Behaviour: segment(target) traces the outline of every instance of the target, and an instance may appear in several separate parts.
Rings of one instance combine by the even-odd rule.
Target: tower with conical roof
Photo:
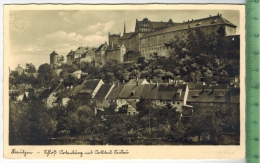
[[[51,68],[54,68],[54,64],[55,66],[58,62],[58,59],[59,55],[54,51],[50,54],[50,64]]]

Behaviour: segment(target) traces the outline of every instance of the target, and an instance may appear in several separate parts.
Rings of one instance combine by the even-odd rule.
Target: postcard
[[[9,159],[168,159],[245,159],[245,5],[189,5],[157,4],[131,5],[91,5],[33,4],[27,5],[4,5],[4,158]]]

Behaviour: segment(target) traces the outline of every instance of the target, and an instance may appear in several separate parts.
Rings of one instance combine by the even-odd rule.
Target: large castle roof
[[[151,32],[148,33],[143,36],[143,38],[160,34],[162,34],[174,31],[185,30],[189,28],[194,28],[206,26],[221,25],[228,25],[234,27],[238,27],[226,19],[221,16],[223,15],[219,14],[218,15],[200,19],[192,20],[191,21],[189,20],[185,22],[181,23],[177,25],[172,26],[158,30]]]

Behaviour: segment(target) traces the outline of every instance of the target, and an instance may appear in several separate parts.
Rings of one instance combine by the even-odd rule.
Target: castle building
[[[102,44],[96,49],[95,54],[95,66],[99,67],[105,64],[106,60],[106,54],[105,56],[106,50],[108,46],[107,42],[103,43],[105,44]]]
[[[199,29],[203,32],[208,34],[213,32],[217,32],[220,27],[224,27],[227,37],[236,35],[236,27],[238,27],[223,17],[222,14],[218,14],[215,16],[210,16],[205,18],[193,20],[183,21],[183,23],[179,23],[175,22],[171,19],[165,22],[158,22],[150,21],[147,17],[140,21],[136,19],[135,28],[134,32],[126,32],[126,27],[124,22],[123,34],[121,37],[119,32],[119,34],[112,34],[108,33],[108,43],[101,44],[97,49],[93,48],[84,47],[80,47],[75,51],[70,51],[67,57],[67,63],[70,64],[77,59],[82,60],[83,57],[87,61],[92,61],[97,67],[104,65],[107,61],[112,60],[116,60],[120,62],[131,61],[136,61],[138,57],[143,56],[147,59],[151,58],[155,53],[161,56],[168,57],[172,51],[170,46],[169,46],[175,35],[179,35],[183,38],[186,38],[188,34],[188,30],[192,30]],[[239,35],[235,37],[229,37],[232,39],[239,39]]]
[[[118,39],[120,38],[120,34],[110,34],[110,33],[109,31],[108,38],[109,45],[114,44],[114,45],[118,44]]]
[[[124,35],[118,40],[122,40],[127,43],[125,44],[127,51],[136,52],[136,53],[140,52],[140,39],[147,33],[161,29],[166,27],[173,26],[179,23],[174,23],[170,18],[168,22],[153,22],[149,20],[146,18],[142,19],[144,20],[138,21],[136,18],[135,31],[132,33],[124,33]],[[125,29],[124,30],[125,32]]]
[[[126,50],[124,44],[124,42],[122,45],[116,44],[118,45],[113,45],[113,42],[111,46],[110,44],[106,50],[106,61],[113,60],[117,60],[119,62],[124,62],[124,56],[126,52]]]
[[[126,53],[126,49],[124,43],[124,41],[119,43],[120,34],[110,34],[109,32],[108,36],[108,40],[109,44],[105,43],[100,45],[95,52],[95,65],[99,67],[104,65],[107,61],[112,60],[116,60],[119,62],[124,62],[124,58]]]
[[[78,47],[76,51],[71,50],[68,54],[67,57],[67,64],[72,64],[73,62],[78,60],[79,61],[83,61],[90,62],[92,63],[95,57],[95,54],[96,48],[92,47],[85,47],[79,46],[81,47]]]
[[[176,35],[187,35],[187,33],[188,29],[195,30],[193,29],[199,28],[203,31],[201,32],[208,33],[217,32],[220,27],[222,27],[225,29],[227,36],[230,35],[235,35],[236,33],[236,27],[238,27],[226,19],[221,16],[223,15],[219,14],[218,15],[200,19],[188,21],[181,23],[177,25],[170,25],[165,28],[161,28],[157,30],[151,31],[150,29],[150,32],[143,35],[140,39],[140,51],[142,56],[145,56],[145,58],[149,58],[155,53],[156,53],[161,56],[167,56],[169,53],[169,47],[165,45]],[[144,30],[149,30],[149,28],[145,28],[147,29],[141,29]]]

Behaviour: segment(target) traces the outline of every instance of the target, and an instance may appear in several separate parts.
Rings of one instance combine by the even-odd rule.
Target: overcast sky
[[[190,11],[182,10],[171,10],[141,11],[143,10],[135,11],[127,10],[117,11],[113,10],[107,11],[71,11],[67,10],[63,11],[59,10],[42,10],[28,11],[22,10],[24,11],[10,11],[10,20],[9,24],[10,28],[10,56],[12,61],[9,68],[14,69],[19,64],[23,67],[25,67],[25,63],[33,63],[37,69],[39,65],[45,63],[49,63],[49,54],[54,50],[59,54],[66,57],[70,50],[75,50],[80,46],[92,46],[96,47],[108,40],[108,32],[113,33],[123,33],[123,24],[125,19],[126,28],[126,32],[134,31],[134,28],[136,19],[141,20],[145,17],[152,21],[167,21],[171,19],[175,22],[181,22],[193,19],[198,19],[216,15],[219,13],[225,18],[237,26],[237,34],[239,34],[240,27],[239,26],[239,11],[217,10],[202,11],[200,10],[195,11],[189,10]]]

